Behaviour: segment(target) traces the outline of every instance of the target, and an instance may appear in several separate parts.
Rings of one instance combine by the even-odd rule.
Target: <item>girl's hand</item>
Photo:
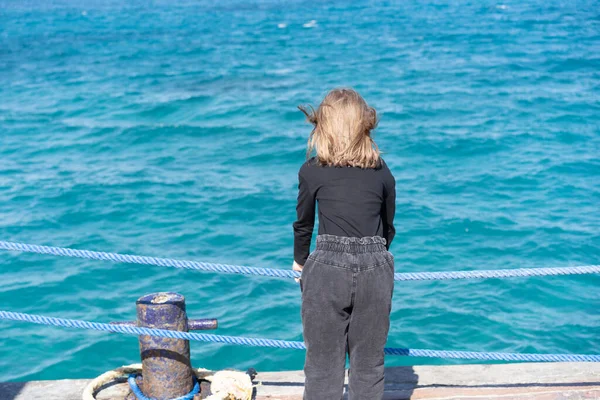
[[[294,271],[301,272],[303,268],[303,266],[299,264],[295,261],[294,260],[292,268],[293,270]],[[300,281],[300,278],[294,278],[297,283],[301,282]]]

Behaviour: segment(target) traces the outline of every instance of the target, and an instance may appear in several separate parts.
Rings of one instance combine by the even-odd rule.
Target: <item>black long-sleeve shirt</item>
[[[319,221],[319,234],[328,234],[346,237],[382,236],[386,240],[388,249],[396,233],[393,223],[395,212],[395,180],[388,167],[382,159],[379,168],[363,169],[355,167],[332,167],[319,165],[314,157],[302,165],[299,172],[297,219],[294,223],[294,260],[302,266],[308,258],[315,219],[315,206],[318,201]]]

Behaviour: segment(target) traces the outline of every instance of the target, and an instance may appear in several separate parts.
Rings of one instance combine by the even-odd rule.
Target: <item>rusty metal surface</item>
[[[143,382],[140,387],[146,396],[159,400],[167,400],[185,395],[193,389],[193,373],[191,367],[189,342],[184,340],[146,336],[140,336],[139,340],[143,374]],[[151,294],[141,297],[136,303],[137,310],[138,326],[184,331],[188,330],[185,300],[181,294],[167,292]]]
[[[189,319],[188,322],[188,330],[192,331],[193,330],[210,330],[217,329],[218,327],[218,323],[217,319]]]

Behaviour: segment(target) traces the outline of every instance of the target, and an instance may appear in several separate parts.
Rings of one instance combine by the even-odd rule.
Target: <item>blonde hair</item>
[[[322,165],[344,167],[377,168],[380,162],[380,152],[370,133],[378,124],[376,111],[353,89],[338,88],[330,91],[316,110],[311,106],[306,107],[302,106],[297,107],[306,115],[307,119],[314,127],[308,139],[307,159],[315,149],[318,162]]]

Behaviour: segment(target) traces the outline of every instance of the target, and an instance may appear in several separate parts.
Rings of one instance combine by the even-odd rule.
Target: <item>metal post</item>
[[[139,339],[143,370],[141,375],[135,380],[146,397],[159,400],[171,399],[188,394],[193,387],[192,372],[190,364],[190,356],[189,341],[185,340],[163,338],[147,336],[140,336]],[[188,331],[193,330],[209,330],[218,328],[218,321],[214,319],[187,319],[185,303],[185,299],[181,294],[167,292],[150,294],[139,298],[136,304],[138,321],[128,321],[110,322],[116,325],[145,327],[170,330]],[[136,400],[136,396],[130,392],[125,400]]]
[[[188,394],[193,387],[193,372],[191,366],[189,341],[185,340],[146,336],[139,336],[140,351],[142,360],[143,382],[141,387],[145,396],[158,400],[168,400]],[[188,323],[184,295],[168,292],[151,294],[139,298],[136,303],[138,326],[143,327],[184,331],[188,331]]]

